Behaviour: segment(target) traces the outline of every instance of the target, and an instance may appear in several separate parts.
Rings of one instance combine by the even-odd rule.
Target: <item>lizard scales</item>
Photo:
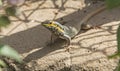
[[[70,44],[70,42],[73,37],[74,37],[80,32],[81,28],[86,29],[88,29],[92,27],[93,26],[86,25],[85,23],[92,17],[100,12],[101,12],[106,9],[106,6],[102,6],[104,7],[101,7],[94,11],[89,14],[83,18],[84,19],[80,21],[82,22],[76,22],[76,20],[73,20],[72,23],[70,21],[68,24],[62,25],[58,22],[54,21],[46,21],[42,23],[43,26],[52,32],[52,34],[53,34],[58,37],[62,39],[65,39],[67,42],[69,46]],[[73,23],[74,21],[74,25]],[[82,26],[83,24],[83,28]]]

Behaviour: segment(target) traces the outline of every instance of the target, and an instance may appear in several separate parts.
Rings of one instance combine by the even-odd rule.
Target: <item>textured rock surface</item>
[[[70,46],[71,48],[69,52],[65,52],[65,50],[62,46],[62,40],[56,41],[55,44],[46,46],[49,41],[50,43],[50,32],[46,29],[39,24],[41,23],[35,22],[25,22],[19,21],[15,22],[7,28],[3,29],[2,34],[7,36],[2,37],[0,44],[1,43],[7,44],[15,48],[22,56],[25,62],[22,66],[18,64],[17,63],[18,71],[113,71],[115,68],[117,64],[118,59],[108,59],[107,56],[112,54],[115,53],[116,49],[116,30],[118,26],[120,15],[119,13],[120,9],[113,9],[115,10],[108,11],[104,11],[101,13],[97,15],[87,22],[87,24],[90,24],[94,26],[98,25],[102,25],[102,29],[92,29],[87,31],[83,31],[73,39]],[[79,23],[85,15],[89,13],[103,5],[103,2],[100,1],[94,2],[90,0],[63,0],[64,3],[62,5],[62,0],[56,0],[58,1],[52,0],[43,0],[37,1],[38,0],[31,2],[31,3],[30,7],[22,6],[21,8],[23,11],[28,17],[28,19],[43,21],[48,20],[52,20],[54,17],[56,12],[59,10],[59,12],[55,19],[59,20],[61,23],[65,23],[73,25],[75,20]],[[13,31],[10,30],[17,26]],[[21,16],[22,19],[25,16]]]

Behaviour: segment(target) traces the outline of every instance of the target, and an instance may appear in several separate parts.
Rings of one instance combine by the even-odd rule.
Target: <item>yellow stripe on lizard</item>
[[[58,26],[52,22],[51,24],[44,24],[45,26],[57,28],[58,31],[63,32],[65,31]]]

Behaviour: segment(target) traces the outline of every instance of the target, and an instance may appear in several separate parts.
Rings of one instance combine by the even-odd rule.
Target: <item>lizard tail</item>
[[[81,22],[80,23],[80,24],[84,24],[85,23],[92,17],[106,9],[107,7],[105,5],[101,7],[90,13],[86,16],[85,16]]]

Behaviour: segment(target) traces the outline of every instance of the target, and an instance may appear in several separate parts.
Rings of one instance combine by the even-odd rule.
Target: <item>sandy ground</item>
[[[28,2],[31,3],[29,7],[24,5],[21,8],[25,15],[23,15],[19,16],[23,19],[24,19],[26,14],[26,19],[30,19],[32,21],[13,21],[11,25],[7,28],[3,28],[1,35],[6,35],[2,37],[1,38],[1,43],[7,44],[11,46],[17,50],[21,55],[24,61],[25,61],[24,65],[20,65],[18,64],[19,71],[113,71],[117,65],[118,59],[108,59],[107,56],[112,54],[115,53],[116,49],[117,49],[116,45],[116,30],[118,26],[118,23],[120,23],[120,10],[119,8],[112,10],[106,10],[97,15],[88,21],[87,24],[90,24],[94,26],[98,25],[102,25],[102,29],[91,29],[85,32],[81,31],[81,33],[75,37],[72,41],[70,46],[68,47],[71,47],[70,52],[65,52],[65,48],[61,47],[61,42],[56,42],[56,44],[54,47],[48,46],[46,46],[49,41],[50,43],[50,37],[51,33],[38,22],[33,22],[33,20],[37,20],[41,22],[47,20],[52,20],[55,16],[55,12],[59,11],[57,17],[56,15],[56,19],[61,21],[62,22],[73,22],[72,24],[75,24],[72,20],[76,20],[80,21],[85,16],[94,10],[102,6],[104,2],[98,1],[99,2],[94,2],[91,0],[56,0],[58,1],[52,0],[42,0],[36,1],[32,0]]]

